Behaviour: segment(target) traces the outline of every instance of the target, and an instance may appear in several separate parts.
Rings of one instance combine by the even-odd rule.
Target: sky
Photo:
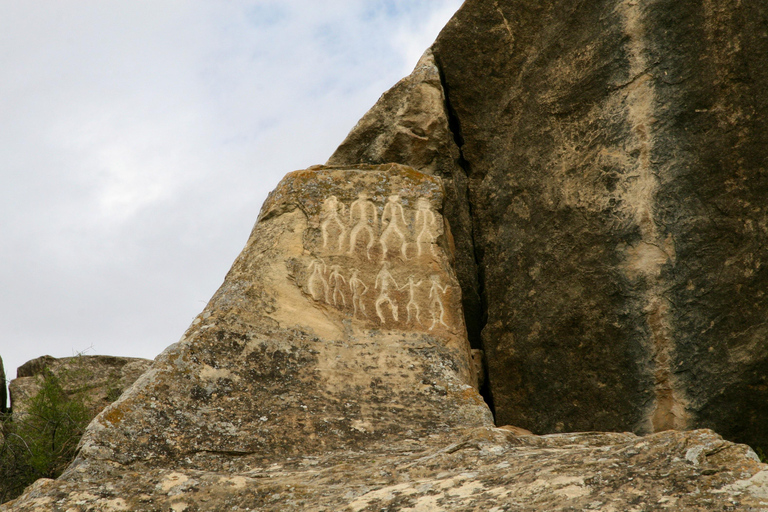
[[[0,0],[0,321],[0,352],[8,378],[14,378],[19,364],[46,354],[59,357],[102,354],[152,358],[178,339],[213,294],[244,245],[266,195],[286,173],[324,162],[381,94],[409,73],[462,0],[245,0]]]

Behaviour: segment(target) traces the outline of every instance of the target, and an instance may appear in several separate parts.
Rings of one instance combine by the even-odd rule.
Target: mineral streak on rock
[[[768,446],[768,349],[766,323],[768,276],[763,263],[768,257],[768,175],[766,168],[768,125],[766,5],[760,2],[580,1],[536,2],[468,0],[448,24],[432,48],[468,174],[475,249],[483,278],[487,320],[482,336],[498,423],[516,424],[538,433],[579,430],[629,430],[649,432],[670,428],[711,427],[731,439]]]

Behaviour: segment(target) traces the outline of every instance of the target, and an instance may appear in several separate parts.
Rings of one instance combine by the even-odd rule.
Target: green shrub
[[[90,414],[84,398],[80,393],[68,397],[62,388],[59,378],[47,369],[40,378],[41,389],[30,401],[28,410],[22,414],[18,414],[16,419],[4,418],[3,427],[4,441],[0,451],[0,503],[16,498],[25,487],[40,478],[55,478],[59,476],[74,457],[77,445],[90,419]]]

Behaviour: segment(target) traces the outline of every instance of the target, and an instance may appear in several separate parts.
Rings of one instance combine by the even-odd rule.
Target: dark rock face
[[[487,319],[483,336],[498,424],[510,423],[539,432],[574,430],[630,430],[643,433],[671,428],[710,427],[732,439],[768,446],[768,343],[766,337],[768,229],[768,67],[768,5],[758,2],[594,1],[552,1],[540,2],[469,0],[448,24],[433,47],[468,175],[475,245],[484,285]]]
[[[0,359],[0,413],[5,413],[7,409],[7,392],[4,368],[1,356]]]

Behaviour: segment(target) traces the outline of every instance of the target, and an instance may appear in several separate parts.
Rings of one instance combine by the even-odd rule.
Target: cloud
[[[0,115],[4,121],[0,126],[0,241],[0,324],[4,325],[0,350],[10,376],[20,363],[46,353],[62,357],[92,347],[91,352],[152,357],[176,340],[211,296],[245,242],[264,198],[286,172],[324,162],[377,97],[409,71],[460,2],[456,0],[196,1],[167,0],[122,2],[105,0],[16,2],[0,0]]]

